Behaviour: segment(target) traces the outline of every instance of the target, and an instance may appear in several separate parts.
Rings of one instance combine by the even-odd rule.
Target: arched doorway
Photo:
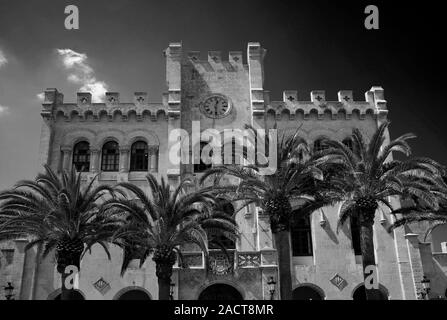
[[[366,290],[364,285],[360,285],[353,293],[353,300],[357,300],[362,301],[366,300]],[[378,292],[379,301],[380,300],[388,300],[388,298],[387,294],[385,294],[383,289],[381,288],[377,289],[372,289]]]
[[[324,296],[318,291],[310,286],[300,286],[295,289],[292,294],[293,300],[323,300]]]
[[[85,300],[84,296],[77,290],[76,290],[71,293],[70,300]],[[52,300],[61,300],[61,293],[60,293]]]
[[[230,285],[220,283],[218,284],[214,284],[210,286],[203,290],[199,296],[198,300],[243,300],[241,293],[237,289]]]
[[[147,293],[142,290],[138,289],[132,289],[125,292],[118,297],[118,300],[151,300],[151,298]]]

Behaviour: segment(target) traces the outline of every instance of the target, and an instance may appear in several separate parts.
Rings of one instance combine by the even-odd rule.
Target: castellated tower
[[[338,91],[338,101],[326,101],[325,91],[312,91],[308,100],[293,90],[284,90],[282,101],[270,101],[269,92],[264,89],[264,59],[266,52],[258,42],[249,42],[246,52],[232,51],[224,55],[220,51],[198,52],[183,52],[181,43],[171,43],[165,51],[167,91],[159,103],[152,103],[145,92],[136,92],[132,102],[121,102],[119,93],[107,92],[104,103],[92,103],[91,93],[79,92],[75,102],[64,102],[62,94],[56,89],[46,89],[41,115],[43,119],[40,148],[40,161],[58,170],[68,169],[74,164],[83,169],[82,178],[86,184],[98,174],[97,183],[113,185],[124,180],[147,189],[145,176],[149,172],[159,177],[166,176],[171,184],[177,184],[183,177],[198,178],[205,168],[200,163],[175,165],[168,160],[168,134],[175,129],[183,129],[190,133],[194,124],[200,123],[200,130],[232,128],[242,129],[246,123],[258,128],[271,128],[276,125],[280,133],[294,132],[298,127],[301,136],[317,146],[319,137],[328,136],[342,141],[350,136],[353,128],[358,128],[369,137],[387,117],[387,105],[382,87],[373,87],[365,93],[365,101],[354,101],[352,90]],[[212,270],[206,275],[202,254],[193,247],[183,248],[189,269],[181,269],[176,265],[172,279],[174,286],[174,299],[218,298],[255,300],[270,299],[268,281],[271,276],[278,280],[278,269],[268,217],[254,206],[238,212],[237,219],[242,235],[237,243],[227,243],[232,259],[228,259],[217,250],[211,250]],[[292,229],[292,275],[295,298],[330,299],[352,299],[363,283],[361,258],[356,246],[355,230],[351,230],[349,223],[337,234],[336,229],[339,205],[314,212],[308,221],[303,221]],[[82,261],[79,285],[80,294],[86,299],[110,300],[131,297],[158,299],[158,287],[153,260],[149,258],[141,269],[137,260],[133,261],[124,276],[120,276],[122,257],[121,251],[111,246],[111,261],[100,247],[94,247],[91,254],[86,254]],[[385,230],[392,218],[381,210],[374,227],[376,260],[378,265],[380,289],[386,299],[415,299],[423,268],[417,235],[406,234],[401,228],[390,234]],[[11,244],[16,250],[16,266],[10,276],[21,283],[20,299],[56,299],[60,291],[60,278],[56,271],[53,257],[40,261],[32,250],[24,254],[22,243]],[[200,142],[190,148],[200,148]]]

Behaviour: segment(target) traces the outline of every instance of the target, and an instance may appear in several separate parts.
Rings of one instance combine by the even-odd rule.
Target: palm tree
[[[445,205],[441,205],[438,210],[431,210],[426,208],[422,208],[417,206],[400,208],[391,212],[391,213],[399,217],[395,221],[388,229],[390,232],[396,228],[412,223],[425,222],[425,221],[430,223],[430,225],[426,231],[424,237],[424,242],[431,233],[435,227],[442,225],[447,224],[447,208]]]
[[[396,218],[393,224],[388,229],[391,231],[401,226],[412,223],[425,222],[429,222],[430,225],[425,233],[424,240],[425,241],[432,231],[435,228],[440,225],[447,224],[447,202],[442,200],[443,190],[436,190],[437,186],[433,186],[433,191],[440,196],[440,202],[438,210],[434,210],[422,201],[416,198],[407,201],[407,205],[401,208],[396,209],[391,212]],[[444,187],[447,181],[447,177],[443,177]]]
[[[55,249],[57,270],[61,275],[61,300],[69,300],[74,297],[75,288],[70,289],[66,288],[65,283],[67,276],[65,272],[67,266],[76,266],[79,271],[81,256],[95,244],[102,245],[110,260],[110,255],[106,244],[123,220],[119,216],[102,214],[99,209],[98,202],[101,198],[112,191],[111,187],[104,186],[94,187],[94,178],[85,188],[81,188],[81,176],[74,170],[57,175],[49,166],[45,166],[45,173],[38,174],[34,181],[30,180],[19,181],[14,188],[0,193],[0,241],[21,238],[29,238],[30,242],[24,247],[27,250],[37,245],[43,249],[42,254],[44,258]]]
[[[411,134],[406,134],[386,144],[386,135],[389,122],[384,122],[376,131],[367,145],[362,134],[358,129],[353,129],[352,140],[352,150],[346,145],[340,142],[326,139],[323,143],[342,157],[344,166],[342,183],[346,194],[340,209],[340,216],[337,228],[344,224],[349,217],[357,217],[360,225],[360,238],[365,281],[370,272],[365,273],[365,268],[371,265],[375,266],[373,234],[373,226],[376,211],[381,203],[392,211],[394,210],[389,201],[389,197],[414,198],[421,199],[431,208],[437,208],[442,192],[435,192],[432,186],[436,186],[440,191],[443,187],[439,177],[443,170],[441,166],[431,159],[425,158],[412,158],[404,160],[390,160],[393,151],[402,153],[408,157],[412,151],[407,141],[415,136]],[[366,292],[368,301],[378,299],[378,291],[373,289],[367,289]]]
[[[336,163],[337,156],[329,153],[325,150],[312,153],[306,141],[297,135],[298,129],[294,134],[287,136],[285,132],[276,147],[276,159],[277,167],[275,173],[268,175],[263,175],[259,170],[263,167],[259,165],[224,165],[212,168],[205,172],[201,179],[202,184],[209,177],[213,176],[216,184],[222,176],[231,176],[237,178],[239,182],[235,185],[223,185],[214,188],[217,196],[224,196],[233,201],[243,201],[243,207],[250,205],[258,206],[269,216],[271,229],[274,236],[274,242],[278,255],[280,286],[280,295],[282,300],[292,300],[292,278],[290,229],[294,215],[301,216],[306,216],[316,210],[335,201],[331,193],[336,194],[335,187],[331,189],[323,187],[324,174],[332,168]],[[293,210],[291,201],[296,201],[299,207]],[[269,143],[268,136],[265,142]],[[259,138],[255,134],[255,139]]]
[[[158,278],[159,292],[159,300],[169,300],[171,278],[173,267],[178,256],[180,266],[184,266],[181,247],[187,244],[197,245],[204,254],[206,266],[208,268],[208,245],[207,230],[216,230],[226,237],[232,239],[237,237],[237,225],[235,219],[216,209],[216,202],[206,189],[188,193],[184,192],[188,184],[187,180],[182,181],[174,191],[162,178],[160,184],[153,175],[149,174],[147,178],[150,189],[150,196],[137,186],[129,183],[121,183],[116,186],[123,194],[130,194],[130,196],[124,196],[105,202],[103,207],[105,211],[116,211],[126,213],[129,222],[114,234],[114,241],[125,248],[121,274],[124,273],[131,259],[140,258],[140,266],[144,263],[148,256],[152,254],[152,259],[156,265],[156,274]]]

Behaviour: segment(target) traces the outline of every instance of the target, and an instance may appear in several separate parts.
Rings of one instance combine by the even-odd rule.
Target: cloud
[[[0,105],[0,117],[9,113],[9,107]]]
[[[42,91],[41,93],[39,93],[36,95],[37,99],[43,102],[45,97],[45,95]]]
[[[103,81],[96,80],[94,69],[87,62],[88,56],[84,53],[79,53],[71,49],[57,49],[56,51],[61,58],[64,66],[69,72],[67,79],[69,82],[80,85],[79,91],[91,92],[93,102],[100,102],[104,100],[105,94],[108,90],[108,85]]]
[[[1,49],[0,50],[0,67],[1,67],[6,64],[8,63],[8,61],[5,55]]]

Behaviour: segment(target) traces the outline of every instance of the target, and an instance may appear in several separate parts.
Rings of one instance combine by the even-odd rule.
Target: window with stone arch
[[[348,137],[349,138],[346,138],[341,142],[346,146],[352,151],[353,149],[353,143],[352,138]]]
[[[109,141],[103,145],[102,152],[101,170],[103,171],[110,172],[114,172],[119,171],[119,146],[117,142],[113,141]]]
[[[148,144],[144,141],[139,140],[132,144],[131,148],[130,161],[130,171],[148,171],[149,157],[149,151]]]
[[[76,170],[76,171],[81,172],[88,172],[90,168],[90,146],[88,142],[86,141],[81,141],[77,143],[76,143],[73,149],[73,159],[72,163]]]
[[[323,138],[319,138],[315,140],[313,146],[313,152],[319,152],[324,150],[328,148],[327,146],[322,143]]]
[[[297,218],[292,225],[291,229],[292,247],[293,256],[312,256],[313,254],[312,238],[311,229],[311,215]]]

